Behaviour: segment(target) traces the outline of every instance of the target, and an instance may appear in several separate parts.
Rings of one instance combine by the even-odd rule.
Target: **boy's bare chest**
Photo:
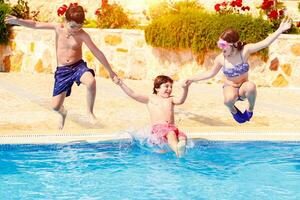
[[[151,98],[149,102],[149,106],[152,107],[154,107],[158,109],[164,109],[162,110],[169,109],[172,107],[172,103],[171,103],[170,99],[165,99],[155,98]]]
[[[62,34],[58,36],[58,48],[76,49],[81,48],[82,44],[82,43],[76,36],[68,35],[64,35]]]

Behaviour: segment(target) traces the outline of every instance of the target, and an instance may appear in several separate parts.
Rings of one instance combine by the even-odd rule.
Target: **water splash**
[[[161,145],[160,146],[154,145],[150,142],[149,143],[149,138],[151,138],[151,127],[149,126],[143,126],[145,127],[133,128],[126,130],[126,133],[130,135],[132,140],[132,145],[137,147],[143,150],[153,152],[159,152],[159,153],[163,152],[167,152],[171,151],[167,144]]]
[[[136,128],[132,128],[125,131],[127,135],[128,134],[129,134],[131,138],[131,143],[132,147],[136,147],[143,150],[150,152],[161,153],[165,153],[172,152],[172,151],[168,145],[169,144],[156,145],[152,143],[151,143],[149,139],[154,137],[151,137],[151,126],[143,126],[145,127]],[[188,140],[187,145],[187,152],[189,148],[190,149],[194,148],[195,145],[193,141],[192,140]]]

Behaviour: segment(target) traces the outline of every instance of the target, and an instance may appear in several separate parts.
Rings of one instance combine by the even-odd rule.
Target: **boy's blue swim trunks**
[[[71,89],[74,82],[79,86],[81,82],[80,81],[81,76],[87,71],[91,72],[94,77],[95,75],[94,70],[87,67],[87,64],[82,59],[77,62],[73,64],[64,66],[60,66],[56,69],[54,77],[55,79],[53,94],[53,96],[57,96],[63,92],[67,92],[66,97],[70,96],[71,92]]]

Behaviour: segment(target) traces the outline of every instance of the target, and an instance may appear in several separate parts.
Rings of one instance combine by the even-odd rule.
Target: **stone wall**
[[[270,64],[269,73],[267,70],[266,76],[268,77],[269,83],[273,86],[280,86],[284,87],[285,86],[300,87],[300,81],[299,77],[300,73],[300,35],[296,35],[282,34],[279,39],[274,42],[270,47],[269,52],[270,60],[269,58],[268,64]]]
[[[146,44],[144,37],[144,32],[140,30],[113,30],[85,29],[91,36],[96,45],[103,51],[114,70],[118,73],[120,77],[135,79],[152,79],[159,74],[165,74],[171,76],[176,80],[186,78],[197,73],[202,73],[210,69],[213,63],[214,58],[220,52],[208,52],[205,57],[193,54],[190,50],[170,50],[159,48],[154,48]],[[55,39],[55,35],[53,31],[43,30],[34,30],[21,27],[14,27],[14,38],[11,42],[9,47],[10,51],[6,48],[0,48],[1,56],[4,64],[3,69],[14,72],[47,73],[53,73],[56,68]],[[250,75],[250,79],[256,82],[258,86],[291,87],[300,87],[300,35],[281,35],[270,47],[270,53],[268,62],[263,62],[258,56],[252,56],[249,61],[251,66]],[[89,67],[96,71],[96,75],[100,76],[109,77],[100,63],[84,45],[83,48],[83,57],[88,63]],[[223,76],[220,72],[216,77],[208,82],[213,83],[222,82]]]
[[[11,55],[11,50],[9,46],[0,45],[0,72],[7,71],[8,71],[10,70],[5,68],[5,64],[9,58],[9,55]]]

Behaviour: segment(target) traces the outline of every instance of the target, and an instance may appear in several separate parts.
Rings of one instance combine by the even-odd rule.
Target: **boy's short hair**
[[[156,77],[154,81],[153,94],[157,94],[156,88],[157,89],[158,87],[159,89],[161,85],[165,83],[169,83],[168,82],[172,84],[173,84],[173,79],[167,76],[163,75],[160,75]]]
[[[71,5],[67,10],[65,16],[66,16],[66,20],[69,21],[74,21],[79,24],[82,24],[83,23],[85,19],[85,15],[83,7],[78,5]]]

